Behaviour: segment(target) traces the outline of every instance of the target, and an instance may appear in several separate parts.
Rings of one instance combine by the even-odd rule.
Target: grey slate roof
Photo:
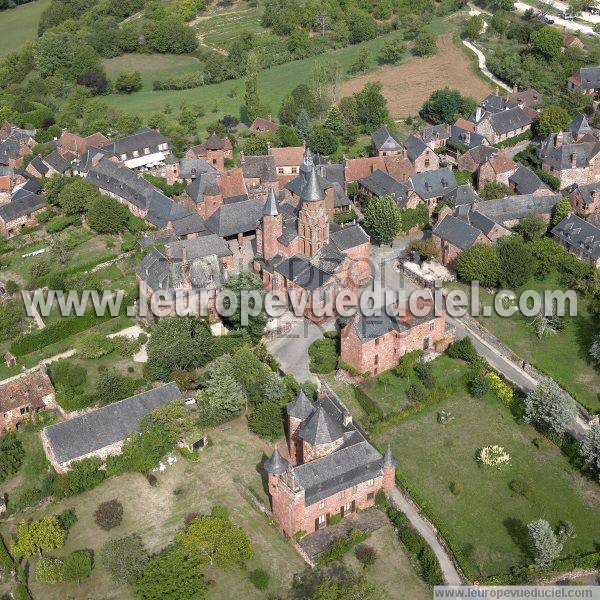
[[[70,167],[70,163],[66,160],[55,150],[42,159],[45,163],[51,167],[56,171],[61,174],[67,171]]]
[[[390,445],[388,443],[388,446],[385,453],[384,454],[382,465],[383,468],[394,468],[396,467],[398,463],[397,462],[394,458],[392,454]]]
[[[325,193],[320,183],[320,179],[315,166],[311,169],[302,188],[300,194],[300,198],[302,202],[322,201],[325,197]]]
[[[195,179],[204,173],[216,173],[217,169],[205,159],[201,158],[194,159],[186,158],[181,158],[179,165],[179,175],[181,179]]]
[[[12,194],[10,202],[0,205],[0,219],[6,223],[29,214],[45,207],[47,203],[44,197],[23,188],[21,188]]]
[[[414,135],[410,135],[406,140],[404,144],[407,151],[407,155],[410,161],[414,163],[417,158],[426,151],[428,147],[426,145],[421,138]]]
[[[600,259],[600,229],[577,216],[573,214],[569,214],[554,227],[551,232],[556,241],[574,251],[580,256],[584,257],[594,262]]]
[[[41,156],[37,155],[29,163],[40,175],[45,176],[48,171],[49,171],[49,167],[45,164]]]
[[[594,192],[600,192],[600,182],[590,184],[582,185],[575,184],[568,190],[571,192],[577,190],[581,196],[582,200],[585,205],[591,204],[595,198],[593,196]]]
[[[455,207],[480,201],[481,199],[477,192],[468,184],[463,184],[450,191],[444,196],[444,200],[448,201]]]
[[[600,67],[589,67],[580,69],[581,87],[584,89],[595,89],[600,88]]]
[[[517,107],[519,105],[517,103],[502,96],[494,94],[490,94],[481,102],[481,106],[487,111],[491,113],[495,113],[503,111]]]
[[[374,196],[390,196],[395,199],[400,208],[404,208],[408,199],[408,187],[403,183],[397,180],[381,170],[377,169],[372,174],[365,178],[359,179],[358,183]]]
[[[289,462],[281,456],[276,446],[271,457],[264,463],[264,467],[267,472],[276,475],[280,475],[286,471],[289,466]]]
[[[274,155],[259,155],[257,156],[244,156],[240,160],[240,166],[242,170],[244,178],[258,178],[262,182],[273,182],[278,181],[277,169],[276,168]]]
[[[561,194],[552,194],[543,196],[521,195],[509,196],[501,199],[485,201],[475,205],[475,209],[490,219],[497,223],[502,224],[508,221],[521,220],[526,216],[532,214],[548,215],[552,213],[557,203],[561,198]]]
[[[359,224],[343,225],[332,223],[330,225],[330,234],[329,239],[341,252],[363,244],[370,241],[370,237]]]
[[[53,452],[59,463],[63,464],[99,450],[124,439],[134,432],[138,431],[143,418],[149,414],[156,408],[167,404],[182,397],[180,390],[175,383],[169,383],[162,386],[103,407],[54,425],[50,425],[43,430]]]
[[[265,216],[278,216],[279,213],[277,205],[277,202],[273,188],[270,188],[268,194],[267,200],[264,205],[263,214]]]
[[[323,439],[337,435],[340,430],[344,441],[339,448],[324,457],[290,468],[288,472],[292,477],[298,489],[304,489],[306,507],[310,506],[321,500],[341,491],[381,475],[384,458],[372,444],[364,432],[352,422],[343,427],[344,416],[348,411],[341,401],[328,386],[324,386],[326,394],[317,401],[316,412],[320,409],[327,415],[329,426],[334,427],[331,423],[336,423],[338,431],[326,433]]]
[[[452,215],[447,215],[443,220],[437,223],[433,230],[433,234],[443,240],[462,250],[469,248],[474,245],[481,234],[479,229]]]
[[[522,165],[520,165],[514,173],[509,178],[509,182],[514,188],[517,194],[523,195],[526,194],[532,194],[541,189],[550,190],[549,186],[544,183],[532,170]]]
[[[288,416],[303,420],[309,416],[314,411],[314,405],[307,397],[303,390],[300,390],[297,395],[295,400],[287,405],[286,409]]]
[[[169,244],[169,248],[171,249],[173,258],[178,259],[182,258],[184,248],[190,261],[191,260],[208,256],[213,255],[220,257],[231,256],[232,252],[228,244],[221,238],[214,234],[209,234],[198,237],[194,239],[175,241]]]
[[[539,150],[539,155],[545,165],[547,165],[559,171],[571,169],[574,167],[581,168],[587,167],[591,158],[597,155],[600,150],[600,143],[586,139],[579,142],[576,141],[573,133],[569,132],[563,132],[565,133],[551,134],[543,141]]]
[[[122,154],[131,155],[135,149],[143,156],[143,149],[148,148],[154,152],[158,151],[158,145],[167,144],[170,150],[172,147],[168,139],[158,131],[148,128],[142,128],[131,134],[117,140],[112,141],[102,146],[102,149],[112,153],[120,157]]]
[[[484,144],[485,140],[484,136],[476,132],[470,132],[465,129],[455,125],[452,125],[450,139],[465,145],[470,149]]]
[[[400,150],[404,147],[397,138],[385,125],[379,129],[371,133],[372,144],[377,151],[389,151]]]
[[[300,428],[297,433],[303,440],[313,445],[328,444],[341,438],[344,433],[344,429],[341,423],[340,423],[324,409],[321,403],[312,414]]]
[[[440,169],[414,174],[409,178],[408,183],[419,197],[424,200],[444,196],[457,187],[456,179],[451,169],[445,167]]]
[[[581,134],[586,133],[591,133],[592,129],[587,119],[584,114],[580,113],[572,120],[567,129],[569,131],[573,133]]]
[[[507,134],[532,124],[532,120],[524,111],[521,107],[517,106],[517,107],[491,114],[487,117],[494,132],[499,135]]]
[[[247,233],[256,229],[257,222],[262,218],[264,203],[259,200],[250,200],[246,195],[226,202],[216,210],[206,222],[207,228],[214,233],[222,237],[228,237],[236,235],[240,233]]]

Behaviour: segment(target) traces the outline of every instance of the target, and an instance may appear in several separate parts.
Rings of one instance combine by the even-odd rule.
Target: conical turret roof
[[[342,425],[338,422],[320,405],[307,422],[303,425],[299,431],[299,436],[313,446],[330,443],[343,437],[344,431]]]
[[[279,213],[278,210],[276,198],[273,187],[271,187],[268,194],[267,200],[265,203],[263,211],[263,216],[278,216]]]
[[[264,467],[267,472],[275,475],[279,475],[283,473],[288,469],[289,465],[288,461],[283,458],[278,451],[276,446],[271,457],[271,458],[264,462]]]
[[[307,179],[302,189],[300,198],[304,202],[322,201],[325,197],[325,194],[319,183],[316,167],[314,165],[308,174]]]
[[[385,468],[394,468],[397,466],[397,462],[394,458],[392,454],[390,446],[388,445],[387,449],[383,457],[382,463],[382,467]]]
[[[287,405],[287,412],[289,416],[303,420],[310,416],[314,410],[314,406],[301,389],[297,395],[296,399],[291,403]]]

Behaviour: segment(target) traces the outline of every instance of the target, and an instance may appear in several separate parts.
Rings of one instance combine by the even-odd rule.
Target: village
[[[600,338],[598,334],[600,246],[600,130],[590,123],[600,100],[600,67],[583,67],[569,78],[568,89],[589,97],[590,110],[548,130],[546,100],[536,89],[495,90],[454,122],[427,124],[402,137],[389,122],[369,131],[369,156],[330,161],[304,138],[294,145],[267,143],[265,152],[249,155],[237,145],[233,131],[216,131],[181,153],[159,128],[143,127],[125,136],[81,135],[64,127],[38,154],[36,133],[6,120],[0,128],[0,314],[6,326],[0,375],[0,512],[2,593],[21,585],[34,598],[168,598],[235,597],[286,597],[294,577],[342,561],[361,598],[378,598],[372,588],[383,584],[391,598],[427,598],[432,585],[551,583],[597,584],[600,525]],[[580,298],[577,317],[539,312],[533,317],[458,317],[433,312],[434,288],[449,298],[478,281],[482,300],[490,300],[496,290],[574,289]],[[280,292],[290,304],[283,317],[270,319],[262,312],[243,326],[237,313],[223,318],[213,302],[206,317],[178,317],[174,303],[180,292],[224,291]],[[124,290],[127,301],[118,317],[87,313],[77,317],[21,314],[21,290]],[[318,308],[329,295],[378,287],[403,293],[424,292],[430,312],[323,318]],[[281,130],[271,116],[254,118],[247,130],[258,138]],[[130,312],[160,294],[160,316]],[[167,573],[194,591],[188,595],[157,583]],[[303,315],[292,314],[292,298],[308,297]],[[533,555],[526,545],[536,538],[544,549]]]

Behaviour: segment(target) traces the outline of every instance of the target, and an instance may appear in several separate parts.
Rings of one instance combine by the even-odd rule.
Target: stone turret
[[[387,493],[393,489],[395,485],[395,471],[397,466],[397,462],[393,456],[389,444],[382,459],[383,481],[383,490]]]
[[[307,462],[330,454],[342,445],[344,440],[344,430],[342,425],[337,421],[320,405],[313,413],[303,426],[299,429],[298,436],[302,441],[302,447],[303,461]]]
[[[297,434],[299,428],[310,416],[314,411],[314,405],[307,397],[304,392],[300,390],[295,400],[291,403],[287,405],[288,424],[288,447],[290,456],[298,463],[302,463],[302,441],[298,439]]]
[[[283,223],[282,216],[279,212],[275,195],[274,189],[270,188],[266,202],[263,211],[262,249],[263,258],[268,261],[278,254],[278,238],[282,235],[283,229]]]

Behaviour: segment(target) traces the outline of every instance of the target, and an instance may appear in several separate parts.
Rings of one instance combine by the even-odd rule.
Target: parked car
[[[552,18],[545,16],[543,17],[542,18],[542,22],[546,24],[554,24],[555,21]]]
[[[565,20],[573,20],[576,18],[574,14],[562,12],[560,14],[559,12],[560,19],[561,18]]]
[[[600,14],[600,8],[599,8],[595,6],[587,6],[585,9],[587,12],[593,15],[597,15]]]

